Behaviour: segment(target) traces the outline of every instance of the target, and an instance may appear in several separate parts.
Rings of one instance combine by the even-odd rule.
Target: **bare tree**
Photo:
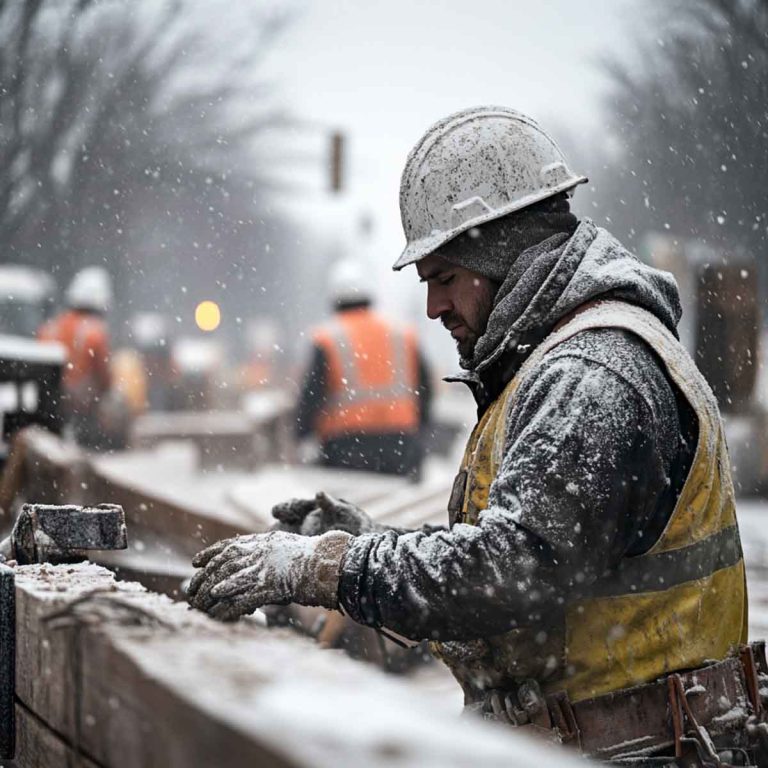
[[[274,102],[273,89],[259,74],[262,60],[291,13],[257,4],[234,4],[218,0],[18,0],[0,4],[0,260],[33,263],[48,268],[64,281],[81,265],[103,261],[114,271],[119,290],[129,297],[122,310],[165,304],[171,312],[195,299],[195,284],[233,293],[245,305],[250,299],[244,276],[255,253],[264,256],[260,284],[278,281],[281,271],[297,266],[288,258],[274,258],[288,237],[278,218],[269,212],[269,137],[285,124],[285,116]]]
[[[679,0],[657,4],[647,29],[640,35],[638,55],[632,65],[613,61],[603,62],[612,79],[606,112],[619,142],[613,153],[597,161],[598,200],[603,212],[625,236],[640,234],[646,229],[667,230],[686,237],[700,237],[715,243],[744,246],[757,256],[765,250],[768,221],[768,103],[768,3],[764,0]]]

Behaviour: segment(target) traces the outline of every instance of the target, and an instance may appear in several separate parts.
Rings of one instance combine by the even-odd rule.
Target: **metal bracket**
[[[763,713],[762,701],[759,692],[760,686],[756,661],[751,645],[744,645],[739,648],[739,658],[742,665],[746,683],[747,691],[753,710],[753,713],[759,720]]]
[[[722,762],[715,749],[709,734],[704,727],[698,723],[689,705],[680,674],[672,674],[667,678],[668,688],[668,696],[671,712],[675,744],[675,757],[687,766],[701,766],[701,768],[731,768]]]
[[[570,700],[565,690],[548,695],[545,699],[552,723],[558,734],[562,744],[575,744],[581,750],[582,746],[581,739],[581,732]]]

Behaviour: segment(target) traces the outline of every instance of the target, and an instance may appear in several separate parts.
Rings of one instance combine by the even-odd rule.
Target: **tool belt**
[[[565,692],[543,696],[536,681],[523,681],[514,692],[489,691],[477,706],[487,718],[527,727],[544,734],[551,740],[576,747],[586,756],[623,765],[673,764],[710,768],[726,768],[745,765],[768,766],[768,665],[765,654],[765,641],[742,646],[726,659],[692,670],[670,674],[651,683],[572,703]]]

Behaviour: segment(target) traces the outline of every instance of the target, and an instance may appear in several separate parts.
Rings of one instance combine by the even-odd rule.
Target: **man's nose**
[[[453,305],[445,290],[443,290],[442,286],[429,284],[427,291],[427,316],[433,320],[437,319],[444,313],[452,310]]]

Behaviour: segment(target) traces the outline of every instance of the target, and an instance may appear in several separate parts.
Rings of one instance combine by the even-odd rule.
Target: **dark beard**
[[[464,326],[468,330],[468,335],[463,339],[456,339],[455,342],[460,357],[471,357],[473,351],[478,339],[478,335],[471,331],[459,314],[452,312],[446,312],[440,317],[443,326],[447,329],[459,324]]]
[[[456,345],[460,358],[465,359],[469,359],[472,357],[477,341],[478,337],[472,334],[461,340],[456,340]]]
[[[484,294],[479,297],[479,304],[477,316],[482,322],[482,327],[477,331],[472,330],[464,323],[471,332],[462,340],[455,340],[460,360],[460,365],[467,370],[474,356],[475,348],[479,340],[486,331],[489,318],[494,307],[498,288],[497,284],[492,283]],[[444,324],[451,325],[457,320],[463,322],[461,318],[451,313],[442,318]]]

